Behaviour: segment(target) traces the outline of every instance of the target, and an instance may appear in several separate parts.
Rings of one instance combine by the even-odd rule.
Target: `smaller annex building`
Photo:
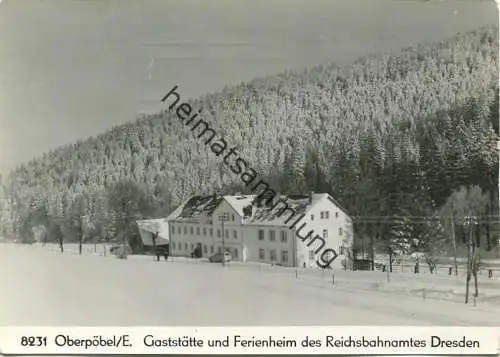
[[[143,244],[147,247],[151,247],[155,245],[165,245],[169,244],[169,229],[168,222],[163,218],[158,219],[141,220],[136,222],[138,227],[139,231]],[[153,240],[153,235],[157,235],[157,239]]]

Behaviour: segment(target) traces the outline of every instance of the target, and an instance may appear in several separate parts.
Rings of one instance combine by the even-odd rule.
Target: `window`
[[[234,258],[238,258],[238,249],[236,248],[234,248]]]
[[[217,237],[221,237],[221,230],[219,229],[217,229]]]
[[[264,230],[259,229],[258,232],[258,240],[264,240]]]
[[[204,245],[204,253],[206,254],[208,252],[208,248],[207,245]]]
[[[287,241],[287,233],[286,231],[282,231],[280,232],[281,236],[281,242],[286,243]]]
[[[315,215],[311,214],[311,221],[314,220],[314,216]]]
[[[199,237],[200,233],[200,229],[198,226],[196,229],[196,233]]]
[[[344,253],[344,249],[346,249],[342,246],[339,247],[339,251],[340,253],[338,254],[343,255]]]
[[[281,253],[281,259],[282,263],[287,263],[288,261],[288,251],[286,250],[282,250]]]
[[[343,234],[343,230],[340,226],[339,231],[339,236],[342,236]]]
[[[320,212],[320,219],[323,219],[324,217],[324,212],[322,212],[324,211]]]
[[[188,243],[185,243],[184,248],[186,250],[188,250]]]
[[[232,215],[232,221],[236,220],[235,219],[235,217],[233,213]]]
[[[329,219],[329,211],[325,211],[325,219]]]
[[[269,231],[270,235],[270,241],[272,242],[276,240],[276,238],[275,231],[273,230],[271,230]]]
[[[207,230],[204,226],[203,231],[203,236],[206,236],[207,234]]]
[[[209,230],[209,234],[212,238],[213,234],[213,230],[211,227]]]
[[[270,260],[274,262],[275,260],[276,262],[276,250],[272,249],[271,251],[270,249]]]
[[[214,246],[210,246],[210,253],[213,254],[214,252]]]
[[[194,244],[192,242],[190,245],[191,250],[195,249],[194,248]]]
[[[323,238],[326,240],[328,237],[328,232],[325,228],[323,231]]]
[[[172,250],[176,249],[175,248],[175,242],[172,242]]]
[[[237,239],[237,231],[235,230],[233,230],[233,238],[236,239]]]
[[[335,218],[338,218],[339,216],[339,212],[335,212]]]
[[[265,250],[263,249],[259,249],[259,260],[265,260]]]
[[[220,253],[222,252],[222,248],[219,246],[217,250],[219,254]]]
[[[178,226],[177,229],[179,235],[181,235],[181,226]]]
[[[188,227],[184,226],[184,234],[187,234],[187,228]]]
[[[314,258],[314,250],[309,250],[309,260],[313,260]]]
[[[190,227],[190,234],[193,235],[194,234],[194,230],[193,227]]]
[[[229,232],[226,228],[225,233],[225,237],[228,238],[229,238]]]

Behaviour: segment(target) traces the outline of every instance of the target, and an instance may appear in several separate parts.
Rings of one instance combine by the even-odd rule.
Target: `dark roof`
[[[223,199],[222,195],[214,194],[216,195],[204,196],[195,196],[188,200],[184,206],[178,218],[182,219],[191,218],[202,216],[210,217],[216,208]]]
[[[224,196],[217,194],[206,196],[194,196],[177,208],[177,213],[173,213],[169,216],[171,220],[190,220],[194,218],[207,217],[211,217],[213,213],[218,206],[224,199],[241,215],[248,219],[247,224],[286,225],[285,221],[289,219],[293,209],[293,215],[297,218],[318,201],[326,197],[333,203],[338,206],[341,210],[345,211],[330,195],[324,194],[304,195],[294,195],[280,196],[281,204],[276,196],[270,204],[266,205],[265,198],[260,199],[258,203],[254,200],[258,197],[254,195],[246,195]],[[284,211],[282,209],[287,207],[282,203],[285,202],[290,210]]]
[[[284,204],[280,203],[276,198],[273,203],[269,205],[262,204],[253,206],[254,211],[249,222],[251,224],[256,224],[261,223],[275,225],[282,225],[290,216],[290,211],[283,212]],[[297,195],[289,195],[287,196],[281,196],[280,199],[287,204],[290,209],[293,209],[295,217],[299,217],[303,213],[304,213],[310,204],[309,196]]]

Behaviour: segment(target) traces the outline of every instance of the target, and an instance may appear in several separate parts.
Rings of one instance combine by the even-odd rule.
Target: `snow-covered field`
[[[0,325],[268,325],[467,325],[498,326],[500,313],[500,279],[490,279],[483,273],[480,278],[480,295],[476,306],[463,304],[465,285],[463,277],[452,277],[443,274],[437,275],[391,274],[389,283],[384,272],[335,272],[335,285],[332,284],[332,273],[280,268],[261,265],[232,263],[226,267],[216,264],[179,258],[158,263],[150,256],[132,256],[127,260],[120,260],[108,255],[104,256],[92,246],[86,246],[82,256],[76,255],[76,248],[69,245],[63,255],[52,246],[47,247],[0,244]]]

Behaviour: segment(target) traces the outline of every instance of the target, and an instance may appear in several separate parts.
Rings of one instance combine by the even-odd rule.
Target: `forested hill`
[[[353,215],[360,217],[356,229],[358,235],[381,236],[394,242],[404,236],[435,237],[434,225],[405,223],[397,217],[428,217],[438,213],[460,195],[451,193],[463,187],[480,187],[475,199],[477,214],[491,217],[498,214],[498,151],[498,27],[489,27],[458,35],[446,41],[405,49],[395,56],[383,55],[365,57],[346,67],[329,64],[297,73],[290,71],[244,83],[192,101],[194,107],[201,110],[200,117],[211,124],[274,188],[284,193],[329,192]],[[18,168],[2,180],[0,227],[4,235],[26,239],[48,233],[49,240],[63,236],[68,240],[83,235],[85,239],[105,239],[129,231],[132,219],[165,216],[184,198],[194,194],[235,191],[246,192],[239,179],[172,114],[166,111],[142,118],[136,122],[116,127],[100,135],[48,153]],[[489,241],[496,224],[487,219],[481,222]],[[165,93],[158,93],[158,102],[161,97],[177,83],[165,83]]]

